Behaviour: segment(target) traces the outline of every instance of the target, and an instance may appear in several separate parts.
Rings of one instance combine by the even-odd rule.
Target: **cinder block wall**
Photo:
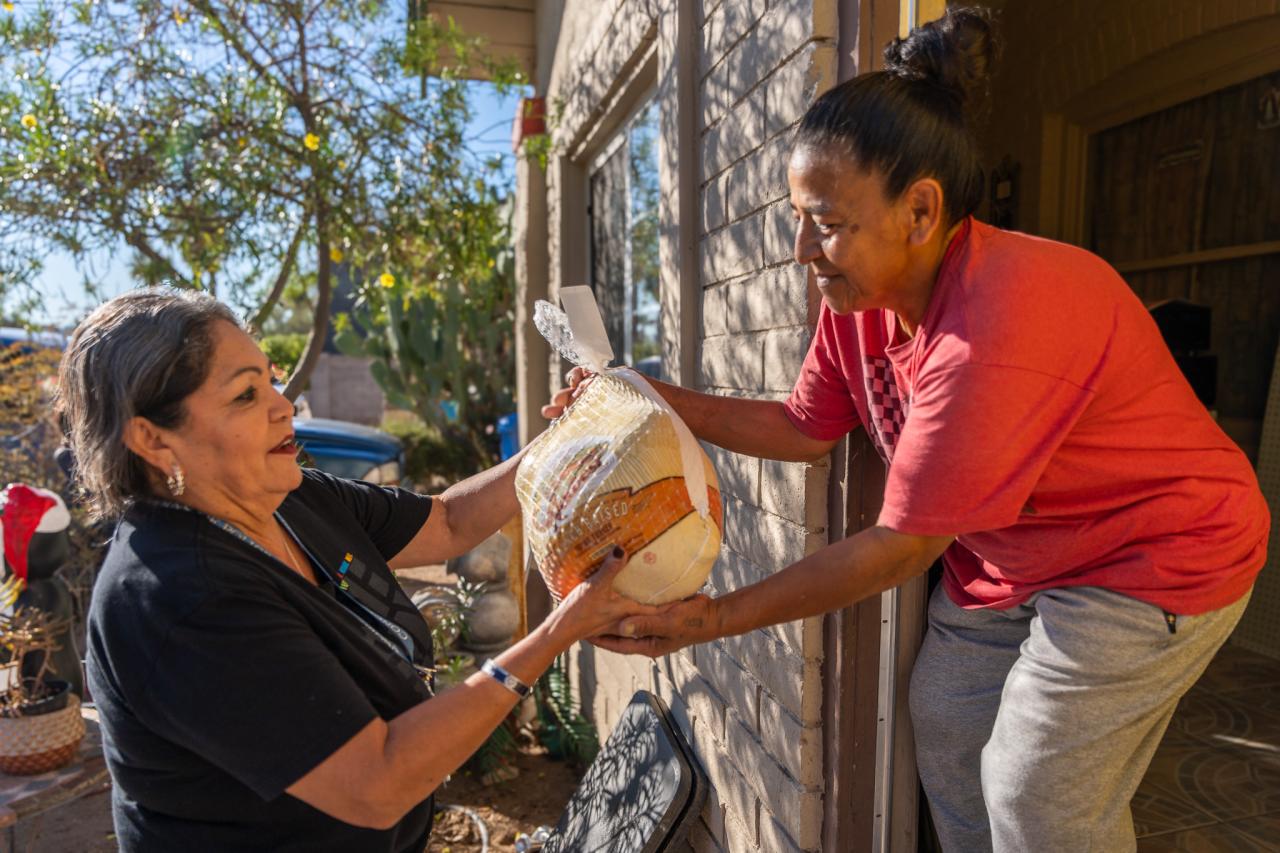
[[[549,91],[560,112],[554,133],[560,150],[574,150],[636,61],[656,38],[664,200],[673,205],[678,158],[699,158],[700,220],[697,224],[698,281],[681,280],[670,259],[675,229],[663,228],[664,293],[699,302],[697,374],[683,383],[719,394],[781,400],[790,388],[807,349],[816,303],[803,270],[792,262],[792,233],[786,179],[788,132],[818,92],[832,85],[836,72],[836,0],[699,0],[692,30],[679,31],[676,0],[566,2]],[[605,738],[633,692],[649,689],[665,699],[708,773],[714,791],[691,840],[695,851],[783,851],[819,849],[822,819],[821,618],[814,618],[684,650],[656,661],[618,656],[583,646],[569,656],[585,706]],[[725,547],[708,590],[717,594],[760,579],[826,544],[827,466],[760,462],[707,447],[720,475],[725,507]],[[580,253],[569,243],[575,230],[555,227],[574,220],[573,205],[586,205],[581,161],[553,163],[548,172],[548,207],[551,229],[550,290],[586,279]],[[675,117],[678,41],[694,40],[698,116],[696,138],[681,138]]]

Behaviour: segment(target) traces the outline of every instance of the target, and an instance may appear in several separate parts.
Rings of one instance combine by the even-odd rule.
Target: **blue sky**
[[[98,301],[85,293],[82,283],[86,266],[96,280],[99,275],[103,284],[103,297],[114,296],[131,286],[128,270],[130,253],[122,244],[115,252],[99,251],[82,263],[61,252],[53,252],[46,258],[43,271],[36,279],[36,285],[45,296],[44,311],[31,319],[38,324],[65,327],[74,325]],[[511,149],[511,128],[520,94],[516,91],[500,97],[487,83],[471,83],[475,116],[470,125],[471,149],[482,156],[501,154],[510,167],[507,174],[514,183],[514,160]]]

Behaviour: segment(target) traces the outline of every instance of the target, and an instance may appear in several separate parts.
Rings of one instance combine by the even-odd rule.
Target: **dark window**
[[[658,226],[657,106],[651,100],[630,120],[610,146],[608,154],[589,176],[592,284],[617,361],[634,367],[652,376],[661,376]]]

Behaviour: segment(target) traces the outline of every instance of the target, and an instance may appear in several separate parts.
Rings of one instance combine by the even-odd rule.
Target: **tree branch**
[[[267,67],[262,64],[233,32],[226,25],[206,0],[193,0],[192,6],[206,16],[237,55],[252,67],[264,80],[268,80],[291,97],[296,97],[296,93],[286,80],[273,75]]]
[[[180,273],[172,262],[152,247],[146,238],[136,232],[131,231],[125,234],[126,243],[154,262],[161,265],[168,270],[171,276],[176,279],[183,287],[194,288],[193,283],[185,276]]]
[[[328,210],[323,201],[318,201],[316,211],[318,274],[317,298],[313,323],[302,357],[289,379],[283,394],[290,401],[296,400],[317,364],[327,337],[331,307],[332,262],[329,256]]]
[[[298,252],[306,232],[310,217],[303,215],[301,223],[295,233],[288,248],[272,288],[259,310],[250,321],[251,329],[260,330],[281,296],[295,265]]]

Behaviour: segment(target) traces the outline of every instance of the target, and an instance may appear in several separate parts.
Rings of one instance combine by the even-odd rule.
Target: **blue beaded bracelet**
[[[531,687],[504,669],[492,659],[487,659],[482,666],[482,671],[521,698],[528,696],[531,691]]]

